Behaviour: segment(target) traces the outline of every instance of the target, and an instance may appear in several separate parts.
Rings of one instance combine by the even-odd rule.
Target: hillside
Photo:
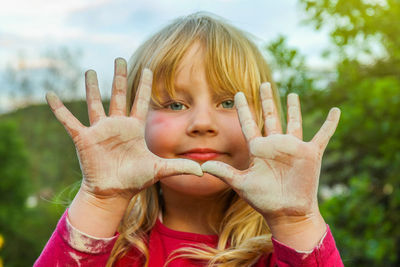
[[[15,125],[18,138],[23,140],[23,146],[28,158],[28,166],[21,166],[21,168],[27,167],[27,180],[29,196],[27,195],[26,209],[10,210],[13,203],[0,203],[0,210],[5,214],[15,214],[15,219],[5,219],[6,226],[0,232],[5,238],[5,244],[0,254],[7,266],[27,266],[32,265],[50,236],[59,218],[75,194],[81,179],[81,174],[74,146],[72,141],[61,124],[55,118],[47,104],[41,104],[27,107],[0,116],[0,125]],[[70,110],[83,124],[88,125],[87,107],[84,101],[64,103]],[[4,179],[12,179],[12,177],[0,177]],[[14,198],[14,202],[19,200]]]

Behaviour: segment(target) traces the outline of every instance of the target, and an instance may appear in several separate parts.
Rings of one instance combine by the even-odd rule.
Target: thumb
[[[202,176],[203,172],[200,166],[197,162],[191,160],[185,159],[165,159],[159,158],[156,163],[154,167],[155,178],[160,179],[164,177],[176,175],[187,174],[193,174],[198,176]]]
[[[241,176],[240,171],[229,165],[225,163],[218,161],[207,161],[201,165],[201,169],[205,172],[209,173],[217,177],[222,180],[226,183],[234,188],[236,188]]]

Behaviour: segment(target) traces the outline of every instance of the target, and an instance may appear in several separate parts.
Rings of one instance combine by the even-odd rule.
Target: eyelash
[[[183,109],[173,109],[172,106],[172,105],[177,104],[179,104],[186,109],[187,109],[186,105],[183,104],[183,103],[176,101],[172,102],[170,102],[164,105],[164,107],[172,110],[181,110]]]
[[[184,110],[188,108],[186,105],[180,102],[176,101],[172,102],[170,102],[164,105],[165,108],[172,110]],[[234,107],[234,100],[230,99],[228,99],[220,102],[220,104],[218,104],[218,107],[221,106],[225,109],[233,109]],[[176,109],[172,108],[174,104],[175,106],[176,104],[181,105],[182,109]],[[229,102],[229,107],[224,107],[223,104],[227,102]]]
[[[224,102],[226,102],[230,101],[232,103],[230,103],[232,106],[228,108],[230,109],[234,108],[234,100],[232,99],[226,99],[228,100],[221,101],[219,105],[220,106],[221,105],[222,106]]]

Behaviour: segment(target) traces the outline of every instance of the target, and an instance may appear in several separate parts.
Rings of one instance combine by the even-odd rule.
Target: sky
[[[311,25],[304,25],[305,14],[298,1],[292,0],[180,0],[148,0],[144,1],[134,0],[99,0],[95,1],[87,0],[0,0],[0,84],[4,84],[4,73],[6,66],[12,66],[17,69],[22,67],[18,62],[18,55],[23,53],[28,61],[24,63],[24,68],[44,68],[48,62],[43,56],[43,51],[65,47],[73,51],[81,50],[80,64],[83,70],[92,69],[96,70],[98,74],[101,92],[104,97],[109,97],[113,72],[113,62],[116,57],[122,57],[128,59],[135,50],[146,38],[176,17],[183,16],[198,11],[206,11],[214,13],[226,19],[234,25],[258,37],[262,43],[267,43],[281,35],[286,36],[290,46],[298,48],[300,52],[306,55],[308,65],[317,68],[330,66],[321,56],[322,51],[329,45],[328,33],[324,32],[316,32]],[[15,106],[8,96],[7,87],[0,86],[0,112],[7,112]],[[44,91],[38,88],[37,102],[44,101]],[[79,91],[84,97],[84,83],[82,79]]]

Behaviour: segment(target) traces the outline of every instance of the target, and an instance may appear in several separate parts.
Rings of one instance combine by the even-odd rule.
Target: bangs
[[[279,96],[271,77],[269,69],[265,60],[254,43],[250,41],[250,35],[226,23],[222,19],[208,13],[200,12],[176,20],[154,35],[137,50],[130,60],[129,82],[133,90],[128,91],[128,106],[131,107],[136,90],[139,83],[140,75],[144,67],[150,68],[153,72],[152,105],[160,106],[161,99],[161,92],[166,93],[171,97],[175,97],[175,90],[174,86],[176,71],[182,59],[193,44],[199,42],[204,50],[204,62],[207,81],[215,94],[220,96],[233,95],[240,91],[244,93],[255,114],[255,120],[261,129],[263,124],[259,91],[259,87],[262,82],[270,82],[272,86],[274,97],[280,112],[280,105]]]

